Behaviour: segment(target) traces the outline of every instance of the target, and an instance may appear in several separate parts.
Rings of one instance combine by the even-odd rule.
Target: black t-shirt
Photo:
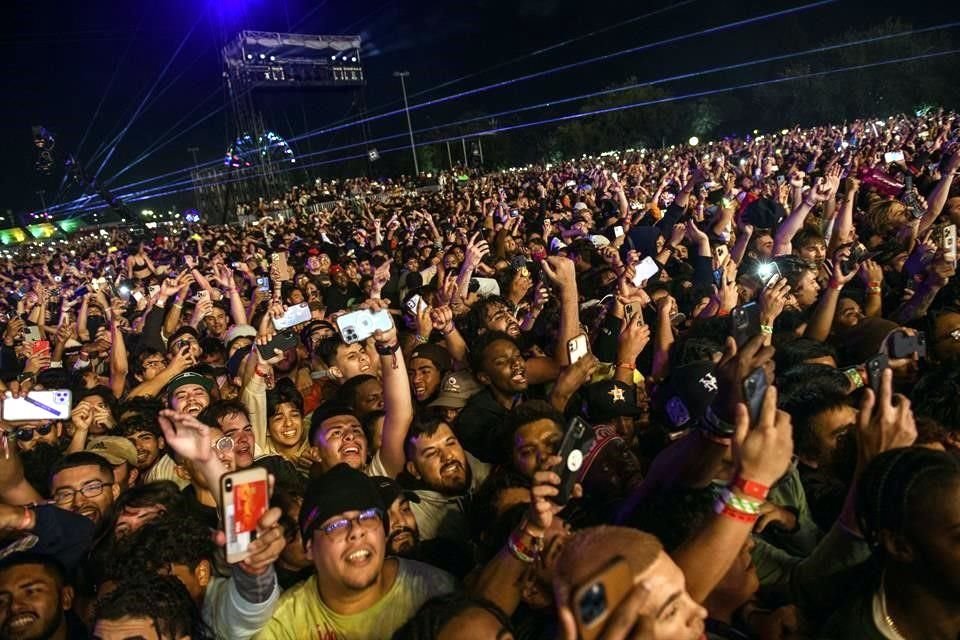
[[[502,457],[499,428],[503,423],[508,411],[497,402],[489,388],[489,386],[471,397],[457,419],[454,430],[462,446],[477,459],[487,463],[496,463]]]

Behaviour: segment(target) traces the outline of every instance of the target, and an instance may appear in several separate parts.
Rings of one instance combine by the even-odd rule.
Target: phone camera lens
[[[226,479],[224,484],[226,492],[227,491],[231,491],[233,487],[233,484],[232,479]]]

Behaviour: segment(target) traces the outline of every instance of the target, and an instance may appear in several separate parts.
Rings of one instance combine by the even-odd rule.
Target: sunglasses
[[[12,432],[16,439],[24,442],[32,440],[35,433],[37,433],[41,436],[46,436],[53,430],[53,424],[48,423],[34,428],[21,427]]]

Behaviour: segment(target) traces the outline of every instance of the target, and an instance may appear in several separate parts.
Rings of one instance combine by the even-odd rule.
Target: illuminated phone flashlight
[[[774,271],[773,267],[773,263],[761,263],[757,268],[757,274],[759,278],[763,281],[767,280],[773,275]]]

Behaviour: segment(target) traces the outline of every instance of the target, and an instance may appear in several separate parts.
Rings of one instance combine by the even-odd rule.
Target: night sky
[[[160,80],[155,99],[130,126],[100,176],[108,181],[174,126],[174,134],[218,109],[207,121],[161,148],[111,183],[115,186],[191,165],[188,147],[198,147],[200,161],[221,157],[234,131],[224,108],[219,48],[242,28],[324,34],[361,34],[364,39],[363,59],[368,82],[365,98],[369,111],[397,107],[399,84],[391,72],[409,69],[408,91],[413,94],[467,74],[478,74],[461,82],[411,99],[412,103],[594,56],[802,4],[803,0],[767,2],[684,0],[683,6],[615,28],[609,27],[678,2],[635,3],[609,0],[471,0],[452,2],[269,0],[114,0],[94,2],[6,1],[0,11],[3,97],[0,212],[40,209],[38,190],[45,189],[48,205],[56,198],[63,172],[59,165],[48,179],[34,174],[30,125],[42,124],[56,134],[58,158],[71,151],[91,170],[100,165],[89,160],[98,148],[124,126],[181,42],[184,46]],[[630,77],[645,79],[812,46],[850,30],[897,17],[920,27],[957,19],[956,3],[854,2],[842,0],[766,23],[710,35],[492,91],[413,113],[413,128],[433,126],[465,117],[602,88]],[[259,98],[270,128],[287,138],[355,114],[359,106],[347,92],[313,92]],[[295,143],[297,154],[355,142],[359,132],[348,130]],[[371,136],[405,132],[402,114],[372,124]],[[606,31],[539,55],[525,54],[597,30]],[[758,69],[757,73],[768,78],[771,69]],[[65,198],[79,195],[75,187]]]

